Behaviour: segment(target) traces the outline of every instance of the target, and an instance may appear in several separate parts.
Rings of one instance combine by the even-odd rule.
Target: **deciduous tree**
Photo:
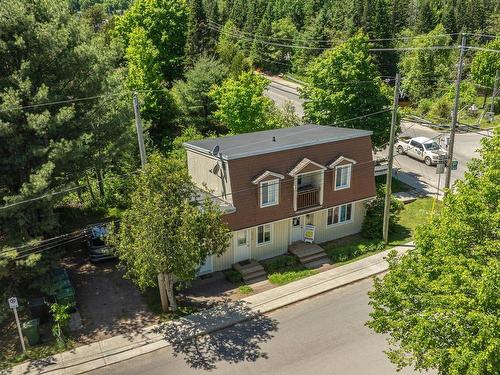
[[[269,110],[273,104],[269,98],[263,95],[264,89],[268,84],[268,80],[261,76],[251,72],[243,73],[236,79],[230,78],[210,92],[209,96],[216,102],[217,109],[214,113],[215,117],[231,132],[235,134],[252,132],[269,128],[268,122],[266,121]]]
[[[387,353],[390,360],[399,367],[412,366],[417,370],[436,369],[441,375],[491,375],[498,374],[500,353],[500,304],[498,289],[500,282],[500,165],[500,132],[496,131],[493,139],[483,138],[480,159],[474,159],[470,164],[464,180],[455,182],[455,191],[446,194],[440,211],[432,218],[431,222],[417,229],[414,249],[399,258],[394,255],[389,258],[389,272],[385,277],[376,279],[373,291],[369,293],[373,310],[368,324],[375,332],[388,334],[391,347]]]
[[[226,224],[222,220],[219,208],[210,200],[196,200],[196,190],[182,161],[176,158],[168,159],[157,153],[150,155],[148,163],[141,174],[136,177],[131,207],[123,215],[118,233],[112,237],[111,241],[116,247],[121,263],[126,268],[126,276],[130,278],[142,289],[156,286],[158,277],[165,279],[166,292],[171,309],[175,311],[177,307],[174,291],[174,281],[188,281],[194,279],[199,268],[209,255],[221,255],[227,248],[230,232]],[[162,301],[163,308],[167,306],[166,301]]]
[[[305,99],[304,109],[307,120],[318,124],[372,130],[373,134],[372,139],[374,147],[380,147],[389,140],[390,114],[386,112],[363,118],[355,119],[359,117],[381,111],[390,105],[390,98],[389,89],[380,79],[372,58],[369,53],[368,36],[360,32],[346,42],[331,50],[325,52],[310,64],[307,70],[308,82],[301,93]]]

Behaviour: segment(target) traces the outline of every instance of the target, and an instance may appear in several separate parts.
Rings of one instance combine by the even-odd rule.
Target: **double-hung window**
[[[352,203],[345,204],[335,207],[328,209],[327,220],[327,225],[334,225],[352,221]]]
[[[272,239],[272,229],[271,224],[265,224],[257,227],[257,245],[263,245],[269,243],[271,243]]]
[[[345,189],[350,187],[351,173],[352,167],[351,163],[347,165],[343,165],[335,167],[335,190]]]
[[[266,181],[260,183],[260,207],[264,207],[276,205],[279,203],[279,178],[274,180]]]

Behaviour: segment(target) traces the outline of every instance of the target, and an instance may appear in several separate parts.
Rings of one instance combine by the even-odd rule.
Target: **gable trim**
[[[261,174],[258,176],[253,180],[252,181],[253,184],[257,185],[263,180],[268,177],[274,177],[276,178],[283,179],[286,177],[278,173],[267,170]]]
[[[343,156],[341,156],[338,158],[330,164],[329,163],[328,167],[333,169],[334,168],[338,165],[343,162],[347,162],[351,164],[356,164],[358,163],[354,160]]]
[[[319,170],[323,170],[323,171],[327,169],[326,167],[307,158],[303,158],[289,173],[290,176],[295,176],[299,174],[306,166],[311,165],[317,166]]]

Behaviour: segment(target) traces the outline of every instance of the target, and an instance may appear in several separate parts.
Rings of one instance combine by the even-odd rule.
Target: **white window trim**
[[[260,247],[272,244],[274,235],[274,224],[272,223],[266,223],[268,224],[264,224],[256,226],[256,237],[255,239],[256,243],[256,247]],[[266,242],[259,243],[258,240],[258,229],[260,226],[264,227],[267,225],[271,226],[270,227],[270,232],[269,230],[270,236],[270,240]]]
[[[336,227],[341,225],[348,224],[353,222],[355,205],[356,202],[349,202],[337,206],[331,207],[326,209],[326,221],[325,219],[326,224],[326,228]],[[335,208],[339,208],[339,219],[340,217],[340,207],[349,205],[350,203],[351,205],[351,216],[350,220],[348,220],[341,222],[336,223],[328,224],[328,212],[331,208],[332,212]]]
[[[347,189],[351,187],[352,169],[353,164],[342,164],[344,165],[339,165],[335,167],[334,186],[334,191],[342,190]],[[348,173],[348,181],[347,185],[343,186],[337,187],[336,183],[338,170],[342,168],[346,168],[347,167],[349,168]]]
[[[263,208],[277,205],[279,204],[280,180],[278,179],[272,179],[274,180],[269,180],[260,182],[259,185],[259,204],[260,208]],[[276,192],[276,201],[274,202],[263,204],[262,201],[263,196],[262,191],[262,186],[264,183],[269,184],[275,183],[277,187]]]

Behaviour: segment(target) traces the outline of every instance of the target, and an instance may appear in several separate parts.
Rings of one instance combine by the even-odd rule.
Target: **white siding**
[[[366,211],[365,203],[361,201],[353,204],[353,210],[352,221],[348,223],[327,227],[326,223],[327,217],[327,210],[322,210],[314,212],[312,221],[316,228],[315,239],[314,243],[320,243],[350,235],[360,232]],[[262,260],[287,253],[290,239],[291,222],[291,218],[272,223],[272,242],[261,246],[257,246],[257,227],[250,228],[251,259]],[[231,239],[226,252],[219,257],[215,256],[213,258],[214,271],[219,271],[231,268],[234,261],[234,240]]]
[[[223,180],[220,176],[221,172],[217,175],[211,172],[218,163],[221,167],[221,162],[214,158],[200,154],[191,150],[187,150],[187,158],[189,174],[196,186],[204,190],[207,189],[215,195],[220,196],[232,204],[232,199],[229,174],[226,175],[227,180]],[[222,196],[225,192],[226,197]]]
[[[257,227],[251,228],[251,257],[256,260],[262,260],[283,254],[288,251],[289,233],[291,220],[289,219],[284,220],[272,223],[272,241],[268,244],[257,246]]]
[[[314,213],[314,225],[316,226],[315,241],[317,244],[350,235],[360,232],[366,211],[366,208],[364,202],[353,203],[353,210],[352,221],[348,223],[344,223],[327,227],[326,223],[327,221],[327,210],[323,210]]]

